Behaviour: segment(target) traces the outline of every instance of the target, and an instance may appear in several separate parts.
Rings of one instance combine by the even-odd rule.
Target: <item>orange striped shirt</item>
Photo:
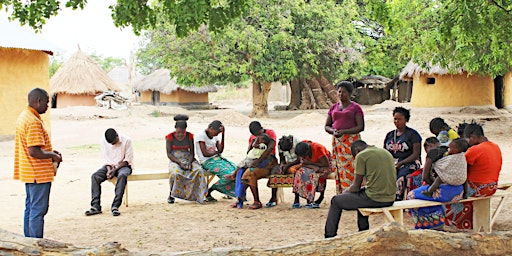
[[[14,166],[14,179],[18,179],[26,183],[44,183],[53,181],[54,173],[51,158],[45,159],[40,159],[31,157],[28,151],[29,147],[37,146],[46,151],[52,151],[52,147],[50,139],[47,132],[44,127],[43,121],[37,111],[31,107],[27,107],[19,116],[17,120],[16,128]]]

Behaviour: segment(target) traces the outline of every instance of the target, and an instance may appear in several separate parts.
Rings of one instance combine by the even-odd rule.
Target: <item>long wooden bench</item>
[[[503,206],[505,201],[511,193],[509,191],[502,189],[498,189],[494,195],[487,197],[473,197],[459,201],[456,203],[469,202],[473,202],[473,232],[479,232],[482,228],[483,231],[488,233],[492,232],[492,227],[498,216]],[[409,209],[432,206],[437,206],[445,204],[451,204],[451,202],[443,203],[439,202],[415,199],[412,200],[396,201],[392,206],[380,208],[358,208],[362,215],[367,216],[374,214],[382,213],[385,215],[387,222],[397,222],[403,226],[403,213],[405,209]],[[494,212],[491,213],[491,198],[495,198],[499,199],[498,205]]]
[[[129,181],[155,180],[164,179],[169,179],[169,171],[139,171],[128,176],[127,180],[128,180],[127,184],[125,188],[124,198],[125,206],[128,207],[128,187]],[[205,172],[205,178],[206,176],[208,187],[215,177],[215,175],[209,172]],[[279,202],[284,202],[284,196],[282,188],[278,188],[277,198]],[[115,186],[117,180],[116,176],[108,181],[112,182]]]

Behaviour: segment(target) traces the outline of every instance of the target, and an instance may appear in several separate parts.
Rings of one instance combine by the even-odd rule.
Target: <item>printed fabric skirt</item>
[[[325,191],[326,185],[326,176],[331,172],[331,168],[322,168],[320,173],[310,168],[302,166],[303,167],[299,168],[295,174],[294,181],[293,192],[298,194],[300,197],[304,198],[309,202],[313,202],[315,197],[315,192],[321,192]]]
[[[169,176],[170,192],[171,196],[182,199],[191,201],[195,201],[202,204],[203,202],[208,190],[206,177],[205,177],[203,168],[201,166],[196,160],[193,160],[191,170],[184,170],[177,164],[171,161],[169,164]],[[190,152],[186,151],[173,151],[172,154],[182,162],[187,162],[190,157]]]
[[[234,163],[224,158],[219,156],[214,157],[210,158],[202,164],[204,169],[210,172],[218,177],[218,181],[214,184],[212,186],[213,189],[218,191],[228,196],[236,197],[235,192],[235,180],[231,177],[237,168]]]
[[[420,192],[428,190],[429,185],[425,185],[417,188],[409,192],[406,199],[418,199],[431,201],[444,202],[455,202],[461,200],[463,195],[463,185],[455,186],[445,184],[441,184],[439,188],[435,191],[432,197],[425,196]],[[445,211],[444,206],[433,206],[429,207],[423,207],[415,209],[411,209],[409,213],[412,215],[416,230],[417,229],[428,229],[435,228],[441,226],[445,224]]]
[[[473,207],[472,202],[465,202],[463,203],[459,203],[447,205],[446,214],[446,223],[448,226],[452,226],[456,227],[461,230],[468,229],[473,229]],[[492,195],[496,192],[497,188],[497,182],[492,182],[487,184],[468,181],[468,197],[484,197]]]
[[[362,139],[361,138],[360,134],[345,134],[338,138],[333,136],[332,144],[332,148],[331,163],[334,166],[337,173],[336,178],[336,188],[337,194],[341,194],[343,190],[349,187],[352,183],[355,177],[354,170],[354,159],[351,153],[351,146],[354,141]]]
[[[273,188],[286,187],[293,187],[294,185],[294,180],[296,171],[301,168],[301,164],[297,164],[292,166],[291,166],[287,169],[285,173],[282,172],[280,166],[278,165],[274,168],[272,169],[271,173],[268,177],[268,180],[267,187]]]

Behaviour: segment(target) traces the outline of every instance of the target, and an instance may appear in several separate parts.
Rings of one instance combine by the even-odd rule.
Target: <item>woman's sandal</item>
[[[293,209],[298,209],[302,207],[303,206],[299,203],[294,203],[292,206]]]
[[[216,199],[211,196],[206,196],[205,200],[203,201],[210,202],[217,202],[217,199]]]
[[[266,203],[265,207],[268,208],[269,208],[273,207],[277,205],[277,202],[268,201],[270,202]]]
[[[260,202],[254,202],[253,204],[248,206],[248,209],[253,210],[259,209],[262,208],[262,203]]]
[[[87,216],[90,216],[98,214],[101,214],[102,212],[102,211],[97,209],[93,207],[90,208],[90,209],[85,212],[86,217]]]
[[[237,200],[237,202],[231,205],[230,204],[231,208],[235,208],[242,209],[243,207],[243,202],[238,202]]]

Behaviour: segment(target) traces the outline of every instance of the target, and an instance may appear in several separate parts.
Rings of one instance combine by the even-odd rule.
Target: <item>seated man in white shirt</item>
[[[110,128],[105,131],[105,138],[101,144],[101,151],[104,161],[104,165],[91,176],[91,191],[92,193],[91,208],[85,212],[86,217],[102,213],[101,208],[101,183],[108,179],[112,179],[113,177],[117,177],[117,182],[115,188],[115,196],[111,208],[113,216],[120,216],[119,208],[121,204],[127,182],[127,177],[132,173],[133,163],[133,150],[130,138],[119,134],[114,129]]]

